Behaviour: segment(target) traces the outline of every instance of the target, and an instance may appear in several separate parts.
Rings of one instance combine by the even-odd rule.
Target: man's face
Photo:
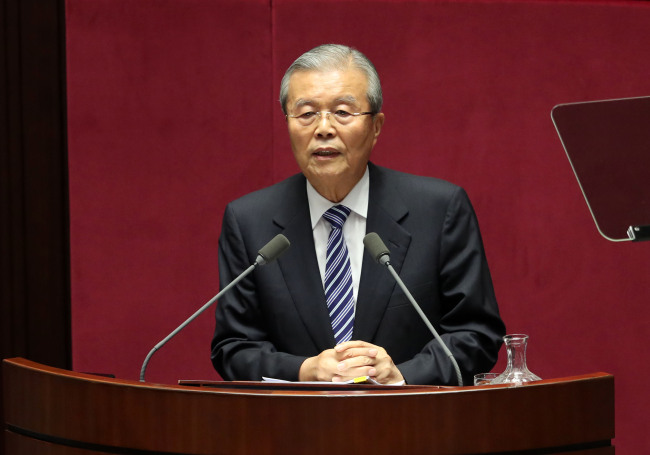
[[[383,113],[352,117],[349,123],[341,124],[334,119],[334,114],[341,109],[350,113],[366,112],[371,109],[366,95],[367,83],[366,76],[358,69],[350,68],[345,70],[319,71],[302,71],[294,73],[290,79],[287,103],[287,112],[291,115],[300,115],[309,111],[328,111],[332,113],[329,117],[325,114],[307,126],[295,118],[287,118],[289,135],[294,156],[302,172],[319,193],[330,200],[337,202],[342,200],[363,175],[372,149],[380,132],[384,119]]]

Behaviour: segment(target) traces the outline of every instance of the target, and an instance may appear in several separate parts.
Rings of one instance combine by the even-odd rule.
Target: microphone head
[[[373,258],[376,261],[384,266],[389,260],[389,256],[390,252],[381,239],[377,233],[371,232],[366,235],[363,240],[364,245],[366,249]]]
[[[284,235],[278,234],[258,251],[258,256],[255,262],[258,265],[263,265],[271,262],[276,259],[290,247],[290,242]]]

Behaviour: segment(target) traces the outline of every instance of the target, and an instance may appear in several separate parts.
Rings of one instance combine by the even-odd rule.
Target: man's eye
[[[299,117],[303,119],[309,119],[316,115],[316,112],[312,111],[307,111],[309,112],[301,113]]]
[[[336,116],[341,118],[345,118],[350,116],[352,114],[347,111],[343,110],[337,110],[335,113]]]

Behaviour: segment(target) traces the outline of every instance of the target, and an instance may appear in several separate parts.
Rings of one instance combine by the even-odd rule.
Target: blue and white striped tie
[[[352,336],[354,319],[354,300],[351,269],[347,246],[341,228],[352,210],[342,205],[338,205],[329,209],[323,216],[332,226],[328,241],[325,278],[325,294],[335,338],[337,344],[351,340]]]

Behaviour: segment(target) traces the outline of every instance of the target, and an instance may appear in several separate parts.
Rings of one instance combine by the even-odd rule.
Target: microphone
[[[146,357],[141,368],[140,377],[140,382],[145,382],[145,373],[147,365],[153,354],[203,312],[232,288],[241,280],[253,271],[257,266],[268,264],[276,259],[290,247],[290,242],[284,235],[278,234],[258,251],[258,255],[254,263],[250,266],[203,306],[153,348]]]
[[[256,265],[265,265],[275,260],[287,250],[291,246],[289,241],[283,234],[278,234],[258,251],[258,255],[255,262]]]
[[[364,245],[366,249],[376,262],[386,266],[402,290],[421,318],[442,348],[445,353],[450,360],[455,370],[459,387],[463,385],[462,376],[458,365],[453,355],[447,347],[431,323],[413,297],[403,282],[390,263],[390,253],[378,234],[373,232],[367,234],[363,240]]]

